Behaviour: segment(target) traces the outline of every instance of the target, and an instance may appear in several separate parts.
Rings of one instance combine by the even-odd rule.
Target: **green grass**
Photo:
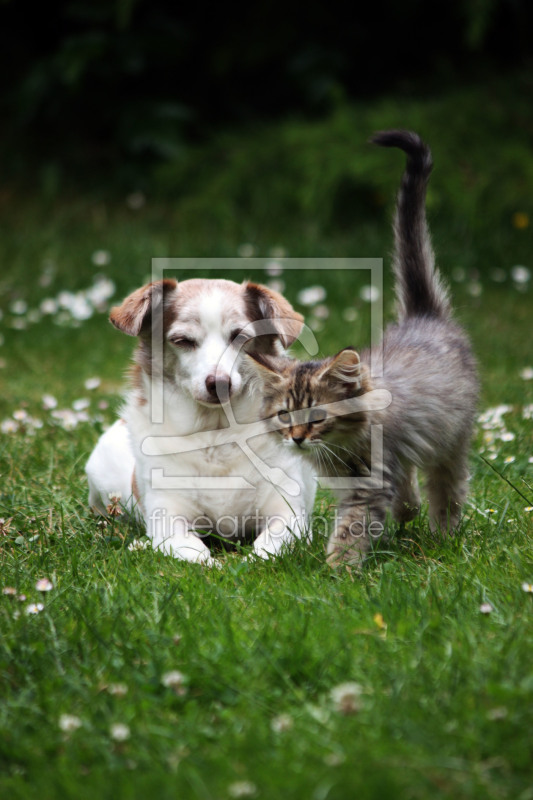
[[[0,517],[11,520],[0,538],[1,586],[15,588],[17,596],[0,595],[0,795],[12,798],[198,798],[205,800],[243,796],[340,800],[350,797],[395,798],[533,798],[530,736],[533,681],[531,674],[533,595],[522,589],[533,573],[533,480],[533,423],[522,411],[533,402],[533,383],[519,374],[531,366],[531,287],[518,291],[508,273],[518,263],[531,267],[532,227],[513,228],[511,211],[533,214],[525,191],[512,205],[519,175],[510,169],[499,183],[498,147],[521,155],[523,176],[533,170],[533,158],[523,147],[527,119],[520,127],[514,86],[508,85],[509,101],[500,85],[499,110],[515,115],[503,142],[502,123],[484,128],[487,109],[482,91],[477,105],[462,101],[463,120],[438,131],[439,119],[456,119],[457,96],[405,105],[405,124],[424,128],[437,156],[431,221],[440,262],[449,278],[461,266],[467,279],[451,281],[457,314],[473,337],[483,382],[480,412],[503,403],[512,407],[503,417],[509,441],[484,442],[481,425],[473,448],[471,494],[462,529],[454,539],[439,541],[429,534],[426,511],[370,561],[361,579],[346,571],[333,573],[324,562],[324,532],[318,527],[311,542],[272,562],[247,562],[240,553],[222,554],[223,569],[210,571],[128,546],[143,533],[136,525],[116,521],[103,526],[88,513],[83,465],[103,426],[113,420],[132,344],[97,314],[77,328],[57,326],[50,317],[14,331],[11,304],[18,299],[35,309],[44,298],[90,286],[95,273],[103,272],[115,281],[117,300],[149,275],[151,256],[234,255],[242,242],[251,240],[262,257],[281,245],[293,256],[385,256],[390,248],[389,207],[373,206],[358,220],[356,191],[353,227],[318,225],[298,205],[291,225],[279,220],[267,234],[258,208],[224,226],[223,199],[201,180],[187,200],[152,202],[136,213],[102,198],[58,198],[50,208],[41,200],[5,199],[0,254],[4,266],[1,279],[0,422],[21,409],[44,423],[38,430],[0,434]],[[368,340],[369,307],[359,299],[360,275],[347,287],[337,273],[285,273],[286,294],[294,303],[301,284],[321,283],[327,290],[330,315],[318,337],[323,353]],[[476,195],[475,224],[465,217],[465,186],[453,184],[460,146],[473,153],[479,143],[475,172],[485,191]],[[381,163],[375,191],[393,190],[402,169],[401,156],[381,152],[359,166],[364,193],[373,188],[372,166]],[[89,421],[66,431],[40,402],[45,393],[54,394],[62,409],[87,396]],[[347,715],[337,708],[330,691],[346,681],[362,686],[359,712]],[[400,111],[392,101],[358,109],[363,121],[397,126]],[[328,148],[339,122],[301,125],[302,148],[315,139]],[[163,684],[162,677],[173,669],[185,675],[179,692]],[[58,724],[65,713],[78,717],[81,726],[67,734]],[[95,268],[90,257],[99,248],[111,252],[111,263]],[[111,733],[116,722],[129,726],[129,738],[118,742]],[[315,511],[331,516],[330,498],[320,494]],[[242,134],[242,153],[256,152],[254,136]],[[34,587],[45,576],[55,587],[44,595]],[[102,379],[98,389],[86,390],[83,381],[96,375]],[[195,220],[188,209],[209,209],[213,216]],[[385,313],[391,317],[390,278],[386,278]],[[54,271],[50,287],[38,284],[43,270]],[[341,316],[347,306],[359,312],[350,325]],[[506,271],[503,284],[491,280],[495,267]],[[27,605],[42,601],[44,610],[29,616]],[[481,283],[481,294],[472,293],[472,280]],[[220,185],[230,180],[221,165]]]

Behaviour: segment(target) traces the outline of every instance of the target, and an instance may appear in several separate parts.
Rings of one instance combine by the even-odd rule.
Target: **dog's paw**
[[[264,531],[255,539],[253,546],[253,555],[262,559],[267,560],[277,555],[281,547],[281,541],[274,537],[272,535],[269,531]]]
[[[159,545],[153,545],[154,549],[180,560],[201,564],[207,566],[211,566],[215,565],[216,559],[213,558],[208,548],[196,537],[191,535],[187,536],[176,536],[178,535],[164,539]]]

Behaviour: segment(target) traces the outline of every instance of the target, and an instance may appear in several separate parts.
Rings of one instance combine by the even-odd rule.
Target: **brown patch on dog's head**
[[[251,321],[272,320],[272,334],[279,338],[284,348],[290,347],[298,337],[303,327],[303,317],[300,313],[295,311],[291,305],[282,295],[267,287],[250,282],[246,282],[244,286],[246,310]]]
[[[139,336],[151,330],[153,312],[163,303],[163,328],[167,329],[172,320],[174,313],[168,302],[177,287],[177,282],[172,279],[165,279],[145,285],[135,291],[126,298],[120,306],[116,306],[111,309],[110,320],[113,325],[124,333],[133,336]]]

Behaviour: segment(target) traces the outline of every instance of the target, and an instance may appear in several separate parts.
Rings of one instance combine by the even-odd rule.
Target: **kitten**
[[[435,264],[426,220],[425,195],[432,164],[430,150],[415,133],[400,131],[377,132],[372,141],[380,146],[401,148],[408,157],[398,196],[394,225],[395,243],[393,264],[398,321],[387,328],[380,346],[383,369],[382,377],[370,377],[371,349],[358,355],[352,347],[340,351],[337,355],[318,361],[300,362],[292,359],[256,356],[266,381],[264,409],[286,441],[313,460],[319,474],[353,477],[374,476],[341,495],[336,527],[327,545],[328,562],[360,564],[370,549],[373,538],[383,533],[388,512],[399,523],[411,521],[420,511],[417,469],[425,470],[431,529],[452,532],[458,525],[468,483],[468,457],[478,393],[476,366],[466,334],[453,319],[449,296]],[[370,402],[377,390],[389,390],[392,402],[385,408]],[[347,415],[334,403],[353,397],[354,409]],[[373,445],[372,431],[375,425],[382,425],[382,448]]]

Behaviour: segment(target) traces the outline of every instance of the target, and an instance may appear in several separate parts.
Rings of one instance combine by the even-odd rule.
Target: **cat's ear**
[[[270,324],[266,326],[265,333],[275,334],[280,340],[284,348],[290,347],[298,337],[303,327],[303,317],[299,312],[295,311],[291,305],[282,295],[268,287],[250,282],[246,282],[243,286],[248,315],[252,322],[257,322],[261,320],[268,320]]]
[[[342,350],[330,359],[320,374],[321,379],[325,377],[337,381],[341,381],[345,383],[361,384],[361,369],[360,358],[356,350],[350,346]]]
[[[283,381],[279,366],[276,365],[276,360],[263,354],[257,353],[244,353],[249,360],[249,363],[252,364],[255,373],[260,375],[265,384],[271,386],[279,386]]]
[[[137,336],[150,330],[153,312],[163,304],[163,323],[165,330],[170,323],[169,315],[165,306],[171,294],[175,292],[178,283],[172,279],[166,279],[148,284],[136,290],[125,299],[120,306],[112,307],[110,314],[110,320],[115,327],[128,335]]]

